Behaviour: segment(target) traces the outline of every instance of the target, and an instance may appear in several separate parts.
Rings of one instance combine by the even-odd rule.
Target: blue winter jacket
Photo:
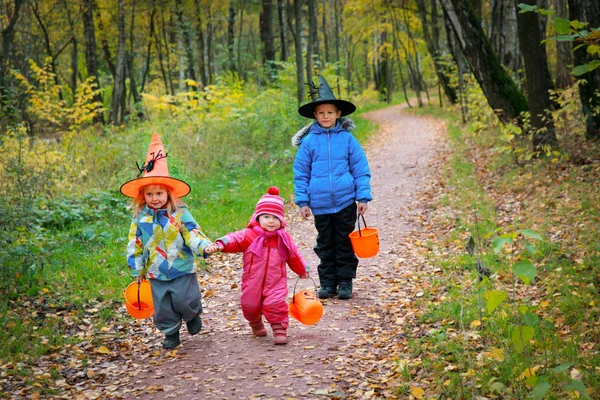
[[[295,203],[299,206],[309,206],[314,215],[337,213],[354,202],[368,202],[372,200],[370,184],[371,174],[366,156],[358,141],[338,120],[335,126],[329,129],[324,129],[316,121],[307,130],[298,132],[294,139],[299,146],[293,167],[294,177]],[[351,121],[349,125],[353,126],[351,119],[343,122]]]

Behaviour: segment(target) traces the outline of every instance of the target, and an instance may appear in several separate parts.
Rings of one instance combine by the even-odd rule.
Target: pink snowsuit
[[[257,222],[251,221],[246,229],[230,233],[215,241],[221,243],[225,248],[221,251],[232,253],[243,252],[243,264],[241,306],[244,317],[250,322],[260,321],[262,313],[270,324],[281,324],[285,329],[288,325],[287,282],[286,262],[297,275],[301,276],[306,274],[306,263],[293,240],[283,227],[265,239],[260,257],[249,248],[255,240],[259,240],[261,234],[266,232]],[[288,260],[283,260],[278,247],[279,235],[284,235],[288,245]]]

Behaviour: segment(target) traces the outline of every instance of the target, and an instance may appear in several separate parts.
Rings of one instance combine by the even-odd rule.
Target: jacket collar
[[[309,133],[313,133],[317,134],[322,133],[333,132],[331,133],[337,132],[341,129],[351,132],[354,130],[355,126],[354,122],[350,118],[346,117],[341,117],[337,122],[335,127],[328,129],[324,129],[319,126],[316,122],[311,123],[307,125],[302,128],[293,136],[291,141],[293,146],[299,147],[303,140]]]

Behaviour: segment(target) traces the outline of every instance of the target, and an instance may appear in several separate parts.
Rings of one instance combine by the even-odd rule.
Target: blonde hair
[[[167,193],[168,198],[166,204],[167,213],[169,216],[179,210],[183,206],[187,206],[184,202],[173,194],[171,188],[165,185],[161,184],[155,184],[164,188]],[[129,208],[133,210],[134,217],[138,217],[141,211],[146,204],[144,191],[148,185],[140,188],[139,192],[136,198],[134,198],[132,203]]]

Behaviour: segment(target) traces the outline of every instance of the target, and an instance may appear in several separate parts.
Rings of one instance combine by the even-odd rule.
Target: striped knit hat
[[[284,203],[283,199],[279,196],[280,190],[274,186],[269,188],[267,194],[263,195],[256,205],[256,210],[252,218],[257,218],[263,214],[270,214],[276,216],[281,222],[283,227],[285,225],[284,210]]]

